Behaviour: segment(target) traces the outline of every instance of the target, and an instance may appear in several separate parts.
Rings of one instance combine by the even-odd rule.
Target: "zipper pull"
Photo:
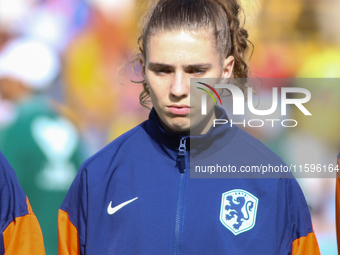
[[[183,173],[185,172],[186,164],[186,137],[182,137],[184,138],[181,138],[179,147],[178,158],[180,166],[180,172]]]

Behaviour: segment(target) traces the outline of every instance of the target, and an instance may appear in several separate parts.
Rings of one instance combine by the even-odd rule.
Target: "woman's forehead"
[[[195,39],[202,40],[200,39],[210,40],[214,40],[213,31],[214,31],[212,28],[208,27],[207,28],[203,28],[199,30],[191,29],[182,29],[164,30],[154,31],[150,32],[150,34],[147,40],[147,44],[149,42],[151,38],[158,37],[169,38],[169,39],[178,37],[190,39]]]
[[[146,51],[146,56],[149,61],[162,61],[181,60],[190,59],[196,62],[201,62],[205,59],[210,59],[219,55],[216,50],[215,44],[212,38],[210,31],[204,30],[199,32],[193,31],[176,30],[172,31],[164,32],[152,35],[149,39],[147,44]]]

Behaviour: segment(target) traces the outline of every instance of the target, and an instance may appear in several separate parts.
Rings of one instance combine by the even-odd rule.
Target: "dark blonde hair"
[[[138,42],[140,52],[137,57],[133,62],[138,62],[142,54],[146,60],[146,46],[149,38],[153,35],[168,31],[172,31],[180,29],[186,31],[199,31],[203,29],[212,29],[217,50],[221,53],[222,59],[232,55],[234,58],[234,66],[232,76],[234,78],[248,78],[248,67],[245,61],[245,56],[248,50],[248,42],[251,43],[248,39],[248,32],[244,28],[240,26],[239,16],[242,9],[236,0],[161,0],[156,2],[144,16],[141,25],[141,32],[137,42]],[[143,90],[139,97],[141,105],[147,107],[147,101],[149,97],[149,92],[145,80],[137,83],[143,83]],[[246,84],[243,82],[237,84],[242,90],[246,90]]]

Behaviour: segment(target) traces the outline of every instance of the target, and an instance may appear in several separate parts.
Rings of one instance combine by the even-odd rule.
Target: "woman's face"
[[[157,34],[150,37],[147,43],[146,54],[146,59],[141,58],[142,73],[149,88],[150,96],[153,105],[166,131],[188,134],[202,134],[207,132],[211,126],[215,115],[213,110],[214,106],[212,100],[208,100],[207,111],[207,115],[201,115],[201,97],[190,97],[190,78],[227,78],[231,76],[234,58],[231,56],[222,61],[221,55],[216,49],[209,31],[193,32],[174,31]],[[191,92],[201,95],[203,91],[196,89]]]

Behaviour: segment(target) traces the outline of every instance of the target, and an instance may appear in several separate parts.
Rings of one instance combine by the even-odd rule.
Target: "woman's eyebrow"
[[[183,69],[194,69],[203,68],[208,69],[212,68],[212,64],[208,63],[197,63],[199,64],[182,65]],[[160,63],[154,62],[150,62],[149,64],[149,68],[174,68],[174,66],[167,64]]]
[[[197,69],[201,68],[208,69],[212,68],[212,64],[208,63],[197,63],[199,64],[184,65],[183,68],[186,69]]]
[[[153,69],[156,68],[174,68],[174,66],[166,64],[160,63],[150,62],[149,64],[149,68]]]

